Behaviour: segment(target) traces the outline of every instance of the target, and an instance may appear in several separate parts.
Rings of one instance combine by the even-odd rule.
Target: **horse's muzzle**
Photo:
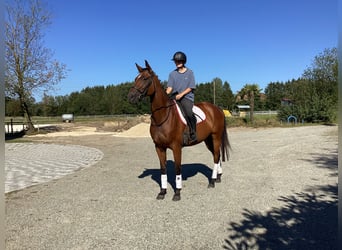
[[[128,101],[132,104],[135,104],[139,102],[141,99],[142,98],[140,93],[136,92],[138,91],[131,90],[128,94],[127,99],[128,97]]]

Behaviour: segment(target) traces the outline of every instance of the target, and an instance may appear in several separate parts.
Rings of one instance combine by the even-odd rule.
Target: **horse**
[[[133,85],[130,89],[127,97],[129,102],[133,104],[137,103],[147,96],[150,97],[151,114],[150,135],[155,145],[155,149],[159,159],[161,174],[160,191],[157,196],[159,200],[164,199],[167,192],[167,187],[166,150],[171,149],[173,153],[174,163],[176,178],[176,186],[174,195],[172,200],[177,201],[181,199],[180,193],[182,188],[181,163],[182,148],[185,146],[191,146],[200,143],[204,141],[208,150],[213,154],[214,165],[211,178],[208,187],[215,187],[215,182],[221,182],[222,169],[221,164],[221,155],[222,161],[229,160],[229,152],[231,148],[227,133],[225,116],[222,110],[217,106],[208,102],[194,103],[198,107],[205,113],[205,119],[196,125],[197,141],[192,142],[188,145],[184,144],[184,132],[186,131],[187,125],[182,122],[177,107],[176,101],[171,98],[166,93],[158,78],[147,61],[145,59],[145,68],[135,64],[139,73],[136,77]]]

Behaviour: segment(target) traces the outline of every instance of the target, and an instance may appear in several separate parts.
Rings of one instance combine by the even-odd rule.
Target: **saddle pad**
[[[205,120],[206,118],[205,114],[198,106],[194,105],[193,108],[193,112],[195,115],[197,122],[198,123],[199,123]],[[177,110],[180,118],[182,122],[186,125],[187,125],[186,119],[184,117],[182,111],[181,111],[179,106],[175,100],[176,104]]]

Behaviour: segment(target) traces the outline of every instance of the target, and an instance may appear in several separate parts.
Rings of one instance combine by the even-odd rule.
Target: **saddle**
[[[204,121],[206,119],[206,115],[205,114],[198,106],[194,105],[192,110],[196,118],[196,122],[197,124]],[[184,125],[187,125],[187,123],[183,113],[177,102],[174,100],[173,100],[176,104],[177,109],[180,120],[182,121]]]

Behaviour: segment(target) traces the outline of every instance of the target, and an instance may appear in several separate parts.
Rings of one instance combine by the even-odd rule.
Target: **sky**
[[[187,56],[187,67],[194,71],[196,84],[210,82],[217,77],[229,83],[233,92],[237,92],[246,84],[257,84],[264,90],[270,82],[284,82],[301,77],[304,70],[311,66],[315,57],[328,48],[337,47],[338,27],[337,0],[277,0],[214,0],[208,1],[188,0],[176,0],[172,1],[150,0],[141,1],[131,0],[120,1],[104,0],[99,1],[67,0],[50,1],[46,4],[52,13],[52,23],[44,32],[45,46],[54,52],[54,58],[68,67],[67,77],[58,84],[56,90],[49,95],[67,95],[72,92],[79,91],[86,87],[114,85],[126,82],[133,82],[138,72],[134,63],[144,66],[144,60],[147,60],[161,81],[167,80],[169,73],[176,68],[171,59],[175,51],[183,51]]]

